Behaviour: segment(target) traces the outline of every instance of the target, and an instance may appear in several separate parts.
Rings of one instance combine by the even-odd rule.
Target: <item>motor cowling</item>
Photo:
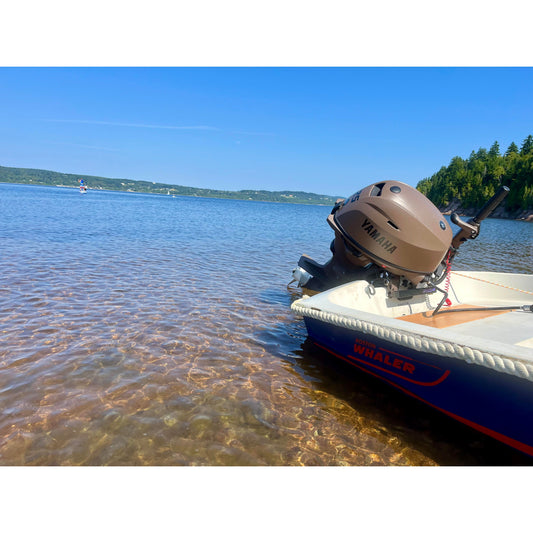
[[[357,253],[350,252],[348,256],[356,266],[361,266],[365,263],[374,263],[390,273],[404,277],[415,284],[435,271],[447,253],[453,237],[452,230],[441,213],[432,202],[416,189],[402,182],[390,180],[376,183],[368,186],[336,205],[332,213],[328,218],[328,222],[334,230],[336,239],[341,238],[351,248],[355,249]]]
[[[388,180],[372,184],[355,193],[347,199],[338,201],[327,219],[335,234],[331,247],[333,257],[324,265],[320,265],[305,255],[300,258],[299,267],[292,273],[299,284],[313,290],[323,290],[356,279],[365,279],[371,282],[385,275],[396,279],[393,284],[397,287],[415,287],[423,280],[435,275],[438,269],[443,270],[443,262],[452,242],[453,232],[444,217],[431,201],[413,187],[395,180]]]

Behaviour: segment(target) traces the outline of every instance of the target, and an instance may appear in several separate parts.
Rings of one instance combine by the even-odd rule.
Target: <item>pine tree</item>
[[[489,151],[483,148],[471,152],[468,159],[464,160],[459,157],[453,157],[448,166],[444,166],[432,176],[421,181],[417,187],[436,205],[442,208],[455,198],[459,200],[464,208],[473,207],[481,207],[494,193],[500,185],[507,185],[511,190],[505,201],[505,206],[509,211],[533,208],[533,136],[529,135],[523,142],[520,151],[514,141],[510,144],[504,156],[500,154],[498,142],[494,142]]]
[[[500,151],[499,144],[496,140],[491,147],[489,151],[489,157],[493,157],[492,158],[501,156],[500,155]]]
[[[523,142],[521,149],[521,155],[525,155],[528,154],[533,151],[533,136],[529,135]]]
[[[512,142],[507,149],[507,150],[505,153],[505,157],[507,157],[511,154],[514,153],[518,154],[519,152],[518,146],[513,142]]]

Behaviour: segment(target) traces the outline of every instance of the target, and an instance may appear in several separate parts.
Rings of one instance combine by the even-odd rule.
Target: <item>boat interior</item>
[[[533,304],[532,276],[502,273],[452,272],[448,290],[449,305],[444,304],[437,314],[433,314],[443,297],[439,291],[430,295],[418,295],[407,300],[390,299],[386,297],[384,288],[374,288],[365,282],[356,282],[345,286],[347,290],[332,291],[329,301],[345,308],[357,309],[411,323],[438,329],[445,329],[449,332],[479,337],[485,340],[533,348],[533,313],[522,309],[490,309],[494,307],[517,307]]]

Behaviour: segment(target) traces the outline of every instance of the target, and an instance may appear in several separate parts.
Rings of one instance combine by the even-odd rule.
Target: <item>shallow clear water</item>
[[[290,304],[300,293],[285,287],[302,252],[322,262],[328,258],[332,232],[325,220],[332,207],[296,205],[90,191],[86,196],[73,189],[0,184],[0,465],[349,465],[530,464],[529,459],[332,360],[306,340],[304,322],[290,312]],[[455,268],[532,272],[533,224],[499,220],[487,220],[477,241],[465,244],[456,260]]]

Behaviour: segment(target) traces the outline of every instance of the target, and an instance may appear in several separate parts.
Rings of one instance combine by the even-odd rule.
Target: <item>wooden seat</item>
[[[510,312],[510,310],[486,310],[480,307],[478,311],[467,311],[454,313],[454,312],[439,313],[432,317],[433,310],[397,318],[400,320],[441,329],[482,319]],[[442,309],[446,310],[466,308],[473,308],[478,307],[466,304],[461,304],[455,306]]]

